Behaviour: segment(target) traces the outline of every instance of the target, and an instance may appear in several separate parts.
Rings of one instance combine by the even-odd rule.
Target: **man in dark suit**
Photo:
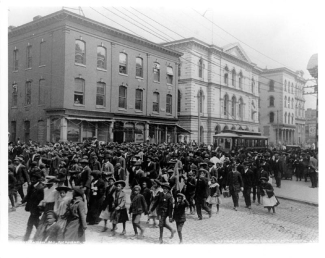
[[[229,191],[232,197],[234,205],[234,209],[236,212],[239,205],[238,203],[239,197],[239,192],[242,191],[243,191],[243,182],[241,174],[238,172],[235,164],[232,164],[232,172],[228,173],[226,188],[229,188]]]
[[[312,155],[310,158],[309,162],[310,172],[311,186],[311,188],[315,188],[317,187],[318,179],[318,162],[316,158],[316,155]]]
[[[41,214],[41,212],[38,205],[44,198],[44,186],[41,182],[42,178],[41,174],[37,172],[31,174],[31,185],[29,185],[26,197],[23,199],[22,203],[26,203],[26,205],[25,210],[31,213],[27,223],[27,227],[26,232],[24,237],[24,241],[28,241],[33,228],[33,226],[38,227],[39,223],[39,218]]]
[[[21,197],[21,199],[24,199],[23,185],[27,182],[29,186],[30,184],[30,180],[26,167],[22,164],[23,160],[22,158],[18,157],[16,157],[14,161],[15,161],[16,166],[15,171],[15,175],[17,182],[17,188],[18,192]]]
[[[157,174],[155,170],[155,165],[150,156],[148,156],[147,159],[148,164],[145,169],[146,172],[146,176],[150,178],[151,179],[155,179],[157,178]]]
[[[252,170],[250,169],[249,168],[249,163],[247,162],[245,162],[243,168],[244,166],[244,172],[243,170],[242,177],[244,186],[244,190],[243,192],[245,200],[246,208],[251,209],[251,196],[250,196],[254,181],[254,175]]]
[[[281,188],[281,182],[283,170],[283,166],[282,162],[279,158],[278,154],[275,154],[275,160],[273,164],[274,166],[273,168],[274,172],[274,176],[276,180],[276,186],[279,188]]]
[[[211,216],[211,211],[207,205],[206,201],[209,195],[209,191],[208,180],[206,176],[207,172],[206,170],[202,169],[200,169],[199,172],[200,172],[199,176],[197,180],[195,195],[195,201],[197,213],[199,220],[202,220],[202,214],[201,209],[204,209],[209,215],[209,219]]]
[[[91,172],[92,172],[88,164],[89,163],[87,159],[82,159],[81,161],[81,165],[83,168],[83,169],[80,175],[80,186],[84,188],[84,192],[86,196],[88,205],[89,203],[89,198],[91,183]]]
[[[117,181],[120,180],[121,180],[125,181],[126,179],[125,169],[121,166],[121,163],[116,163],[114,170],[114,177]]]

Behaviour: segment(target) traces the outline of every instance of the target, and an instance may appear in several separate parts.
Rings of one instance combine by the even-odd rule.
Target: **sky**
[[[320,6],[320,1],[303,1],[299,0],[293,1],[289,0],[257,1],[253,0],[241,1],[234,0],[229,4],[219,1],[210,2],[200,1],[201,5],[194,4],[190,1],[182,2],[164,1],[164,6],[144,1],[118,3],[114,6],[109,2],[100,3],[92,1],[93,6],[89,7],[89,2],[77,1],[56,2],[58,7],[40,5],[32,1],[33,6],[14,6],[8,5],[8,25],[18,26],[32,21],[33,17],[39,15],[44,16],[59,10],[64,6],[68,8],[76,8],[80,5],[85,16],[91,19],[145,38],[154,42],[158,43],[191,37],[195,37],[206,42],[221,47],[231,43],[239,42],[253,63],[257,64],[261,68],[266,68],[286,67],[294,71],[303,70],[305,79],[312,79],[306,68],[310,57],[318,51],[320,24],[318,13]],[[316,108],[316,95],[305,95],[306,103],[304,108]],[[78,10],[67,9],[74,12],[79,13]],[[310,80],[309,85],[315,84]]]

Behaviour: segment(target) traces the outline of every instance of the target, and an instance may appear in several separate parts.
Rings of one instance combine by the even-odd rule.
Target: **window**
[[[292,82],[291,87],[291,92],[293,95],[294,91],[294,87]]]
[[[178,77],[182,76],[181,75],[181,65],[183,64],[179,63],[178,66]]]
[[[86,65],[86,46],[85,42],[80,40],[76,40],[75,43],[75,63]]]
[[[198,63],[198,67],[199,71],[198,69],[199,75],[198,73],[199,78],[203,78],[203,62],[202,58],[201,58]]]
[[[167,84],[173,84],[173,68],[169,66],[167,68]]]
[[[27,55],[26,59],[27,63],[27,68],[32,68],[32,46],[30,45],[28,46],[27,47],[26,53]]]
[[[127,54],[123,53],[119,53],[119,73],[122,74],[127,74]]]
[[[24,129],[25,143],[27,143],[29,141],[30,137],[30,121],[24,121]]]
[[[106,100],[105,94],[106,88],[106,84],[102,82],[97,82],[96,99],[96,106],[103,106],[104,108],[105,104],[105,100]]]
[[[274,106],[274,97],[272,96],[271,95],[270,100],[269,106],[272,107]]]
[[[243,77],[241,72],[240,71],[239,78],[239,88],[242,89],[242,82],[243,78],[241,77]]]
[[[97,68],[104,69],[106,70],[107,68],[107,59],[106,55],[107,51],[106,53],[106,48],[101,46],[98,46],[97,49]]]
[[[293,110],[294,106],[294,99],[292,97],[291,103],[291,107]]]
[[[136,60],[136,77],[144,78],[143,77],[143,59],[139,57],[137,57]]]
[[[13,90],[12,95],[12,107],[17,107],[18,91],[18,87],[16,83],[15,82],[12,86]]]
[[[14,71],[18,71],[19,62],[18,59],[18,49],[15,49],[13,52],[13,65]]]
[[[155,112],[159,113],[159,93],[155,92],[153,94],[153,112]]]
[[[292,121],[292,124],[294,124],[294,117],[293,113],[291,117]]]
[[[284,91],[287,91],[287,81],[285,79],[284,87]]]
[[[119,86],[119,108],[122,108],[127,109],[127,88],[124,86]]]
[[[274,121],[274,112],[270,112],[270,123],[273,123]]]
[[[269,91],[274,91],[274,81],[272,80],[270,80],[269,85]]]
[[[287,121],[287,113],[285,113],[284,118],[284,122],[286,125]]]
[[[227,86],[228,84],[228,73],[224,74],[224,82]]]
[[[255,82],[254,78],[252,78],[251,91],[253,94],[255,90]]]
[[[85,81],[83,79],[77,78],[75,80],[74,98],[74,104],[79,104],[84,105],[85,103],[84,99],[85,85]]]
[[[236,98],[234,95],[232,98],[232,107],[231,114],[234,118],[236,115]]]
[[[290,108],[290,97],[288,97],[288,100],[287,107]]]
[[[16,142],[16,131],[17,127],[16,125],[16,121],[11,121],[11,140],[12,142]]]
[[[285,95],[284,102],[284,107],[287,107],[287,97]]]
[[[143,91],[140,89],[136,89],[135,104],[135,109],[137,110],[141,110],[142,112],[143,108]]]
[[[156,63],[155,61],[153,70],[154,74],[154,81],[156,82],[160,82],[160,65],[157,61]]]
[[[236,72],[233,68],[232,73],[232,86],[236,86]]]
[[[168,94],[167,93],[166,100],[166,113],[172,114],[172,95]]]
[[[253,120],[254,122],[255,116],[255,111],[251,111],[251,120]]]
[[[178,99],[177,112],[181,112],[181,93],[179,89],[178,91]]]
[[[224,115],[226,116],[228,113],[229,99],[228,95],[226,94],[224,97],[224,108],[223,106],[224,110]]]
[[[199,100],[198,98],[199,104],[199,112],[202,113],[203,113],[203,92],[201,89],[199,92]]]
[[[27,105],[31,105],[31,81],[27,81],[26,84],[25,100],[25,104]]]
[[[239,101],[239,116],[241,120],[243,119],[244,111],[244,104],[242,98],[240,98]]]
[[[39,66],[45,65],[45,59],[46,61],[45,54],[46,54],[45,51],[45,41],[42,41],[40,44],[40,55],[39,62]]]
[[[39,105],[44,104],[45,92],[45,81],[46,80],[42,79],[40,80],[39,81],[39,98],[38,103]]]

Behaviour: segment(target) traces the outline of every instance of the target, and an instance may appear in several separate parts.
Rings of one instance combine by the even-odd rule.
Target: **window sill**
[[[96,108],[99,109],[105,109],[105,106],[96,105]]]
[[[172,114],[170,113],[166,113],[167,116],[172,116]]]
[[[173,86],[173,84],[171,84],[167,83],[167,86]]]
[[[40,65],[39,68],[44,67],[46,67],[46,65]]]
[[[28,108],[31,107],[31,104],[27,105],[25,105],[24,108]]]
[[[145,78],[137,76],[136,75],[136,79],[144,80],[143,79]]]
[[[32,68],[26,68],[25,71],[32,70]]]
[[[18,70],[13,70],[15,71],[11,71],[14,73],[18,73]]]
[[[126,113],[127,109],[125,108],[120,108],[119,106],[118,111],[125,111]]]
[[[78,66],[86,68],[86,65],[78,63],[75,63],[76,66]]]
[[[136,113],[143,113],[143,111],[141,110],[135,110]]]
[[[152,114],[157,115],[159,115],[159,112],[153,111]]]
[[[97,67],[96,69],[99,71],[107,72],[107,69]]]
[[[160,82],[158,81],[154,81],[154,83],[156,83],[160,84]]]
[[[18,109],[18,107],[16,106],[12,107],[10,108],[12,109]]]
[[[83,104],[77,104],[75,103],[72,105],[80,107],[85,107],[85,105]]]
[[[38,104],[38,107],[45,106],[45,104]]]
[[[119,75],[128,77],[128,74],[120,73],[119,74]]]

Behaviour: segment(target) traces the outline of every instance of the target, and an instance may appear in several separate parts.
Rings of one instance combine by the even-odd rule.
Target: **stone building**
[[[311,147],[313,143],[316,145],[316,126],[317,122],[316,113],[316,109],[314,109],[308,108],[305,112],[306,123],[305,128],[305,138],[306,145],[307,147]]]

